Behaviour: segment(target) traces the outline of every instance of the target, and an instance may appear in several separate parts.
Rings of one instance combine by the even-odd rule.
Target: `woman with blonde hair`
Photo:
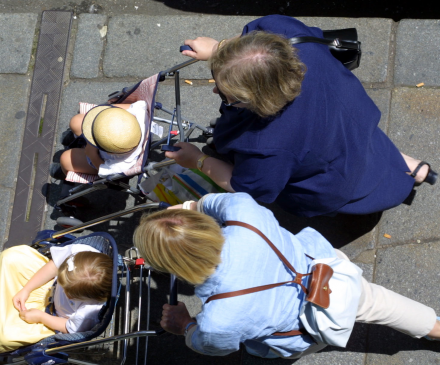
[[[238,222],[253,226],[265,235],[299,273],[308,273],[311,260],[306,254],[315,258],[338,257],[349,260],[342,252],[333,249],[330,243],[314,229],[307,228],[294,235],[280,227],[272,212],[256,203],[247,193],[226,194],[207,194],[198,203],[189,202],[143,217],[134,234],[134,243],[148,264],[158,271],[174,274],[181,279],[195,285],[195,294],[202,300],[202,310],[195,319],[190,317],[185,305],[180,302],[176,306],[164,304],[161,325],[166,331],[179,335],[184,335],[187,346],[197,352],[208,355],[221,356],[237,351],[242,343],[250,354],[265,358],[297,358],[320,350],[325,347],[325,343],[317,344],[307,332],[299,317],[305,296],[299,285],[292,283],[295,276],[283,263],[263,238],[250,230],[234,224]],[[362,277],[359,304],[354,311],[357,315],[352,321],[370,322],[387,325],[418,338],[428,335],[434,338],[440,338],[440,325],[433,309],[374,284],[370,284]],[[218,295],[281,282],[282,285],[264,290],[243,295],[219,298]]]
[[[241,36],[218,42],[212,38],[202,37],[185,41],[193,50],[185,50],[183,54],[201,60],[208,60],[216,85],[213,91],[221,97],[222,103],[214,131],[214,144],[217,152],[225,157],[227,162],[206,155],[188,143],[177,144],[182,150],[166,153],[167,157],[173,158],[182,166],[201,170],[227,191],[245,192],[264,203],[275,202],[290,213],[301,216],[333,215],[337,213],[356,214],[367,214],[391,208],[400,204],[409,196],[415,184],[436,182],[437,175],[426,162],[402,154],[378,126],[382,114],[365,91],[360,81],[331,54],[327,45],[312,43],[290,44],[289,38],[310,36],[322,38],[324,33],[318,28],[309,27],[295,19],[287,16],[271,15],[253,21],[246,25]]]

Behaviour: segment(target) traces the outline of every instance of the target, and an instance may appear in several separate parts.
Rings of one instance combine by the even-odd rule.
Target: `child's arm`
[[[34,275],[26,284],[13,298],[13,303],[15,308],[19,311],[26,310],[25,304],[31,292],[45,284],[52,279],[57,275],[58,270],[53,261],[51,260],[40,269]]]
[[[40,310],[34,308],[29,310],[20,311],[20,318],[29,323],[43,323],[45,326],[63,333],[68,333],[66,327],[66,323],[69,319],[51,315]]]

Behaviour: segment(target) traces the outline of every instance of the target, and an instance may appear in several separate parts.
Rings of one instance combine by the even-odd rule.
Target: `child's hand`
[[[27,310],[25,304],[29,296],[29,292],[23,288],[12,298],[14,306],[19,312]]]
[[[33,309],[21,311],[20,312],[19,314],[21,319],[31,324],[34,323],[41,323],[42,321],[42,317],[44,313],[40,310],[33,308]]]

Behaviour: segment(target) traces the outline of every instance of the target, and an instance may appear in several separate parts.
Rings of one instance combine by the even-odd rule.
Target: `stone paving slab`
[[[377,106],[381,112],[381,118],[379,123],[379,127],[387,134],[388,133],[389,121],[390,106],[391,98],[391,92],[389,89],[367,88],[366,91],[367,93]]]
[[[186,61],[187,57],[179,56],[178,49],[185,39],[201,36],[208,36],[217,39],[227,38],[241,33],[243,26],[257,17],[233,17],[211,16],[198,17],[194,16],[148,17],[153,21],[146,23],[143,17],[129,16],[113,17],[109,23],[108,41],[104,61],[104,72],[107,77],[119,77],[130,76],[145,77],[178,63]],[[303,18],[298,18],[309,26],[318,26],[324,29],[334,29],[350,27],[356,27],[362,44],[363,53],[361,67],[353,72],[364,82],[383,82],[387,80],[389,65],[391,32],[393,21],[389,19]],[[209,71],[198,66],[196,70],[192,69],[184,76],[188,78],[211,78]],[[169,38],[170,33],[183,35],[181,40],[177,37]],[[137,47],[142,43],[145,47]]]
[[[133,16],[123,15],[113,17],[109,22],[106,47],[104,59],[104,74],[108,77],[125,77],[130,76],[145,78],[189,59],[188,57],[180,55],[179,48],[183,44],[185,39],[194,38],[201,35],[219,39],[228,38],[240,34],[244,25],[255,17],[236,17],[204,15],[200,16],[149,16],[147,22],[145,16]],[[207,79],[211,77],[210,72],[202,62],[196,64],[196,67],[182,73],[182,77]]]
[[[394,76],[396,85],[410,85],[414,86],[422,82],[427,86],[440,86],[440,67],[438,50],[440,46],[440,20],[422,20],[404,19],[398,23],[396,42],[396,48],[395,69]]]
[[[428,244],[410,244],[378,250],[375,275],[375,282],[387,288],[433,308],[436,312],[440,314],[440,293],[435,289],[439,283],[438,263],[440,259],[440,242]],[[439,344],[430,342],[423,339],[415,339],[383,326],[370,326],[369,344],[367,358],[367,365],[392,364],[407,364],[414,363],[425,365],[438,363]]]
[[[398,88],[393,91],[392,98],[389,136],[399,149],[406,154],[430,162],[434,170],[439,171],[440,167],[440,156],[438,152],[440,148],[440,115],[438,111],[438,105],[440,105],[440,90],[434,89]],[[411,206],[402,205],[384,212],[380,227],[379,240],[379,245],[410,243],[415,243],[418,239],[422,242],[432,242],[438,240],[440,235],[438,220],[440,209],[438,202],[440,198],[440,191],[438,185],[433,186],[423,184],[416,188],[417,193]],[[383,238],[384,233],[391,235],[391,239]]]
[[[0,75],[0,90],[2,90],[2,95],[0,99],[4,107],[0,116],[0,139],[3,153],[0,154],[0,186],[10,188],[15,188],[15,179],[17,175],[21,151],[23,134],[25,125],[29,88],[30,88],[30,79],[26,76]]]
[[[3,244],[6,239],[6,233],[8,228],[9,220],[9,212],[12,207],[13,201],[13,190],[1,187],[0,188],[0,217],[3,217],[0,221],[0,249],[3,250]]]
[[[101,58],[104,46],[104,42],[107,31],[107,16],[99,14],[82,14],[79,16],[78,31],[76,35],[74,53],[71,69],[71,77],[84,78],[95,78],[99,76]]]
[[[0,64],[0,73],[9,73],[26,74],[28,70],[32,51],[34,36],[38,15],[29,13],[24,13],[22,14],[0,14],[0,58],[2,61]]]
[[[322,18],[312,17],[314,18],[299,17],[298,19],[302,21],[309,26],[315,26],[325,30],[349,28],[356,27],[358,34],[358,39],[362,44],[362,54],[360,67],[352,72],[363,82],[384,82],[388,80],[390,67],[389,61],[390,53],[390,47],[392,27],[394,22],[390,19],[370,18]]]

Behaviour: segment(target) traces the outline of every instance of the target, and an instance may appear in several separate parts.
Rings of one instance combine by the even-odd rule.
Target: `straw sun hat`
[[[90,144],[105,152],[116,154],[128,153],[139,145],[142,133],[136,117],[126,110],[121,108],[108,105],[101,105],[93,108],[85,115],[82,125],[82,131],[84,136]]]

